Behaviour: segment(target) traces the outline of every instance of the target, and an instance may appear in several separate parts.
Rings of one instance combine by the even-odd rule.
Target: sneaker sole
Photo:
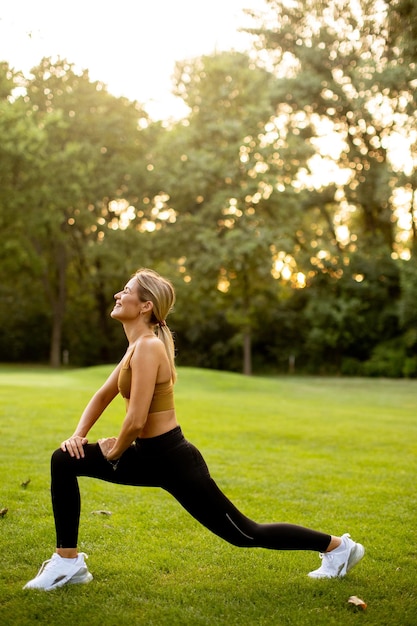
[[[351,552],[349,556],[346,568],[346,573],[348,572],[356,565],[361,561],[364,556],[365,552],[363,545],[356,543]]]
[[[29,589],[39,591],[51,591],[55,589],[59,588],[67,584],[86,584],[90,582],[94,579],[92,575],[89,571],[86,575],[84,573],[82,577],[75,575],[71,578],[67,579],[67,578],[63,579],[51,586],[46,588],[44,587],[28,587],[26,584],[23,588],[24,590]]]
[[[76,575],[67,581],[67,584],[86,584],[92,581],[93,580],[93,576],[90,572],[86,572],[88,573],[78,577]]]

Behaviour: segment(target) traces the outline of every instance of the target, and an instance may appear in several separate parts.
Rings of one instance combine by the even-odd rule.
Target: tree
[[[80,285],[90,269],[86,263],[92,259],[88,251],[91,244],[99,244],[111,231],[112,223],[121,221],[120,199],[124,208],[133,163],[140,158],[139,120],[146,117],[136,104],[110,95],[100,82],[91,82],[87,72],[78,73],[65,61],[53,62],[49,59],[44,59],[25,83],[25,95],[16,100],[12,109],[25,108],[35,130],[41,136],[41,144],[33,147],[30,173],[18,166],[15,175],[19,181],[19,186],[14,185],[11,201],[15,212],[14,227],[19,233],[19,246],[26,251],[33,276],[40,280],[44,294],[50,307],[52,328],[50,355],[51,365],[60,365],[62,336],[70,277]]]
[[[277,0],[269,0],[271,15],[276,14],[275,25],[252,30],[259,38],[259,46],[269,50],[276,67],[277,82],[276,97],[277,107],[289,117],[289,125],[294,129],[300,124],[311,127],[311,142],[316,148],[316,174],[333,160],[337,166],[334,179],[333,210],[326,218],[329,243],[352,249],[363,243],[363,248],[397,250],[398,219],[392,191],[398,183],[399,175],[390,146],[393,138],[409,133],[414,125],[413,91],[409,82],[416,77],[414,67],[402,63],[400,53],[389,46],[387,15],[383,4],[370,0],[362,0],[354,5],[344,0],[336,0],[326,3],[316,0],[288,4]],[[303,236],[312,241],[316,239],[313,231]],[[307,177],[309,184],[320,184]]]
[[[274,250],[277,240],[290,230],[291,212],[295,201],[288,199],[296,193],[289,188],[286,194],[276,186],[280,177],[286,180],[299,165],[292,149],[281,140],[280,151],[290,150],[293,158],[285,162],[277,152],[277,134],[272,99],[273,76],[253,63],[247,55],[231,52],[177,64],[175,93],[183,98],[191,111],[187,120],[173,129],[165,138],[171,149],[162,152],[169,155],[169,165],[161,155],[156,168],[164,173],[163,188],[176,215],[176,220],[172,227],[176,234],[176,248],[183,274],[201,294],[215,294],[208,299],[223,310],[225,324],[235,329],[234,343],[241,343],[243,350],[243,372],[251,373],[251,338],[258,325],[257,308],[266,304],[264,295],[273,282],[272,270]]]
[[[285,269],[304,273],[309,292],[322,273],[326,282],[351,281],[351,287],[359,280],[361,291],[376,295],[380,279],[389,283],[392,270],[396,286],[376,313],[382,318],[392,307],[391,297],[399,298],[398,268],[394,269],[392,259],[407,258],[414,245],[416,230],[414,208],[415,196],[413,154],[416,128],[415,95],[416,66],[412,62],[414,27],[408,22],[405,33],[400,30],[398,16],[411,18],[415,9],[406,1],[387,3],[365,0],[353,4],[344,0],[335,0],[326,3],[316,0],[287,2],[268,0],[268,21],[251,30],[258,38],[258,47],[269,52],[269,61],[276,75],[276,105],[278,114],[285,118],[288,132],[311,132],[305,139],[317,151],[302,176],[291,182],[310,194],[303,194],[303,210],[292,249],[284,249],[280,254],[288,259]],[[349,307],[342,290],[338,290],[340,310],[348,312]],[[392,147],[400,141],[403,148],[402,161]],[[322,336],[326,334],[327,322],[316,320]],[[373,326],[368,318],[368,332],[377,344]],[[408,189],[408,207],[398,201]],[[340,348],[344,345],[339,335],[335,340]],[[334,303],[326,309],[336,311]],[[406,180],[403,172],[408,170],[410,174]],[[406,214],[411,214],[407,227]],[[323,298],[320,306],[327,307]],[[398,331],[398,323],[392,326]]]
[[[0,259],[0,353],[5,360],[14,360],[20,357],[29,360],[36,359],[44,353],[42,324],[45,314],[43,302],[33,280],[32,268],[36,262],[22,241],[22,233],[26,228],[26,224],[19,215],[21,200],[28,185],[35,185],[37,154],[43,149],[45,138],[44,130],[39,128],[22,100],[14,101],[12,93],[21,80],[20,74],[11,70],[5,62],[0,67],[0,133],[2,139],[0,143],[0,226],[1,236]]]

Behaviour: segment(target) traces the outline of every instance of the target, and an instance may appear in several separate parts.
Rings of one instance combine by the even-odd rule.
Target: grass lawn
[[[190,519],[173,498],[161,490],[114,486],[87,478],[80,479],[83,504],[80,533],[80,549],[89,555],[88,565],[95,578],[91,584],[69,586],[50,592],[29,592],[21,589],[54,550],[54,532],[49,493],[49,460],[51,451],[71,433],[86,402],[110,371],[109,367],[56,371],[44,368],[1,367],[0,373],[0,507],[9,510],[0,520],[0,623],[4,626],[60,625],[117,626],[170,626],[379,625],[417,625],[417,507],[416,503],[417,381],[401,380],[285,377],[275,378],[246,378],[241,375],[180,368],[176,395],[179,420],[186,436],[201,449],[217,483],[244,513],[260,522],[288,521],[336,534],[347,532],[367,547],[365,560],[344,579],[320,581],[305,576],[320,563],[314,552],[278,552],[259,549],[240,549],[227,544]],[[123,400],[116,399],[90,433],[90,439],[117,434],[123,415]],[[347,603],[352,594],[363,599],[369,607],[363,613]]]

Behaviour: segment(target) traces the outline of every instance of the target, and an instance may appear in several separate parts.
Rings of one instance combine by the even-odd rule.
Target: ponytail
[[[175,364],[175,346],[172,334],[169,328],[166,323],[162,325],[158,323],[156,333],[157,337],[161,340],[164,345],[170,363],[171,369],[171,379],[174,384],[177,378]]]
[[[173,337],[171,332],[167,325],[165,320],[175,303],[175,293],[173,285],[167,280],[154,271],[149,269],[144,268],[138,270],[134,275],[138,283],[139,296],[142,301],[151,301],[153,304],[152,315],[150,321],[156,328],[156,335],[163,343],[168,357],[171,369],[171,377],[173,384],[176,380],[175,357],[175,347]]]

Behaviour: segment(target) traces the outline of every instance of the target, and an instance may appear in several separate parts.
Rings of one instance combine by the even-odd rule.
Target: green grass
[[[95,580],[87,586],[70,586],[47,593],[22,591],[22,587],[54,549],[54,532],[49,495],[49,460],[51,451],[72,431],[87,400],[108,373],[109,367],[57,371],[2,366],[0,372],[0,508],[7,507],[9,512],[0,520],[0,621],[3,626],[62,625],[116,626],[295,625],[413,625],[417,624],[416,573],[416,495],[417,381],[328,378],[245,378],[236,374],[180,369],[177,387],[177,412],[185,435],[201,449],[218,484],[243,512],[260,522],[289,521],[336,534],[348,532],[367,546],[366,558],[343,580],[315,581],[305,575],[319,564],[316,553],[238,549],[221,541],[191,519],[170,496],[161,490],[113,486],[87,478],[80,479],[83,503],[80,548],[90,556],[88,564]],[[116,400],[92,431],[90,440],[117,433],[123,414],[123,401]],[[351,595],[359,596],[369,605],[365,613],[352,609],[346,602]],[[111,510],[111,516],[93,514],[99,510]]]

